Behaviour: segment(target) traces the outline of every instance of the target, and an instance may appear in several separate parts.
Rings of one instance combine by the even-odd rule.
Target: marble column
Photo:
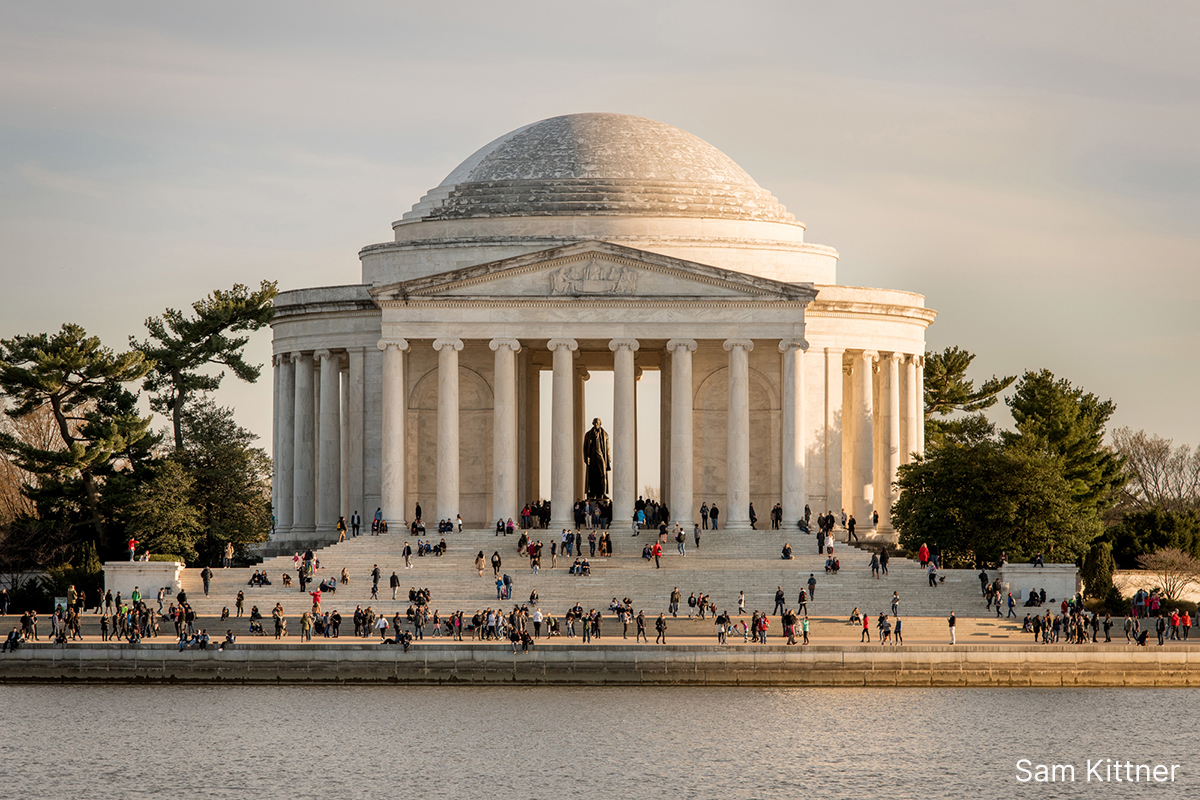
[[[447,338],[434,340],[433,347],[439,353],[438,366],[437,453],[436,482],[438,519],[455,519],[459,512],[460,475],[459,412],[459,354],[463,347],[462,339]]]
[[[511,519],[519,525],[518,476],[517,362],[517,354],[522,349],[519,340],[508,338],[496,338],[489,341],[489,346],[495,353],[494,367],[493,434],[493,498],[492,517],[506,520]]]
[[[916,364],[916,377],[917,407],[919,411],[916,427],[916,442],[915,451],[922,456],[925,454],[925,428],[924,405],[924,372],[925,358],[923,354],[913,357]]]
[[[782,518],[784,529],[788,529],[803,517],[804,506],[807,502],[806,469],[806,450],[804,406],[804,354],[808,347],[808,342],[803,340],[784,339],[778,345],[782,354],[781,435]]]
[[[320,361],[320,409],[318,453],[318,480],[317,529],[324,534],[334,531],[339,513],[341,489],[341,449],[340,376],[340,354],[329,350],[320,350],[315,355]]]
[[[842,363],[842,406],[840,410],[842,422],[842,449],[841,453],[842,475],[842,486],[841,509],[847,515],[854,513],[857,507],[855,498],[861,493],[860,479],[857,475],[857,464],[856,431],[858,416],[855,387],[857,359],[855,354],[845,351]],[[839,521],[842,515],[838,513]]]
[[[753,341],[746,339],[729,339],[723,345],[728,354],[727,490],[726,506],[721,517],[727,530],[749,530],[750,474],[749,364],[748,355],[754,346]]]
[[[408,340],[401,339],[381,339],[376,346],[382,351],[382,412],[381,505],[383,517],[389,524],[389,528],[405,526],[406,458],[406,420],[407,402],[405,353],[409,348]],[[363,509],[363,524],[368,530],[373,516],[368,509]]]
[[[575,496],[573,456],[575,452],[573,439],[574,417],[574,352],[579,348],[575,339],[549,339],[548,348],[552,353],[553,381],[552,386],[551,455],[551,529],[555,530],[574,527],[573,509]]]
[[[369,520],[370,516],[365,506],[365,371],[366,355],[363,347],[349,348],[347,373],[348,391],[344,399],[348,413],[347,458],[344,468],[347,474],[348,496],[347,520],[356,510],[364,520]]]
[[[635,352],[641,347],[637,339],[622,338],[610,340],[609,347],[614,354],[614,392],[613,399],[614,417],[612,421],[612,483],[611,488],[613,527],[618,528],[632,517],[637,494],[637,463],[636,400]]]
[[[582,498],[586,488],[585,473],[585,466],[583,460],[583,438],[587,430],[591,429],[591,421],[586,417],[585,398],[585,384],[590,378],[590,374],[586,366],[580,364],[575,367],[573,392],[574,426],[573,442],[575,447],[574,464],[574,482],[578,495],[575,499]]]
[[[812,508],[814,516],[827,511],[837,513],[842,505],[842,440],[845,435],[843,415],[843,349],[825,348],[824,353],[824,478],[826,506],[822,509]]]
[[[348,357],[347,362],[339,365],[340,392],[340,438],[339,505],[338,515],[345,518],[348,531],[351,513],[350,508],[350,486],[349,482],[350,444],[349,385]]]
[[[634,370],[634,424],[633,422],[635,456],[633,464],[633,498],[638,497],[640,482],[640,469],[638,465],[637,453],[640,452],[639,438],[638,407],[639,409],[637,384],[641,381],[643,374],[643,369],[635,365]],[[632,517],[633,510],[631,508],[630,515]]]
[[[902,454],[900,449],[901,425],[900,364],[904,357],[901,353],[890,353],[882,358],[882,377],[881,400],[884,406],[881,410],[881,420],[885,426],[883,441],[883,459],[884,473],[876,494],[879,499],[877,506],[879,517],[878,533],[885,536],[894,535],[891,520],[891,508],[896,498],[895,482],[897,478]]]
[[[271,513],[275,518],[275,524],[278,525],[279,517],[279,500],[280,478],[279,464],[280,452],[280,418],[281,400],[280,396],[281,376],[281,356],[272,355],[273,379],[272,436],[271,450],[272,466],[271,499]]]
[[[665,346],[671,354],[671,401],[670,420],[671,424],[670,481],[669,507],[672,520],[677,521],[687,529],[696,521],[694,500],[693,391],[693,373],[692,354],[697,350],[697,342],[693,339],[670,339]]]
[[[293,353],[292,358],[295,375],[294,386],[295,405],[293,432],[293,521],[290,539],[303,541],[310,540],[315,532],[314,517],[314,430],[314,415],[313,362],[311,354]]]
[[[856,518],[857,531],[870,532],[874,500],[874,410],[873,395],[874,371],[877,355],[875,351],[863,351],[854,355],[853,361],[854,455],[852,506],[846,510]]]
[[[293,527],[293,511],[295,412],[295,371],[292,357],[287,354],[277,356],[280,373],[279,399],[276,412],[279,427],[278,448],[276,455],[276,469],[279,481],[276,511],[276,538],[284,540]]]

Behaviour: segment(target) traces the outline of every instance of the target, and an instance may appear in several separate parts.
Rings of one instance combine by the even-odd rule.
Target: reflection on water
[[[1183,797],[1193,795],[1200,782],[1194,709],[1200,693],[1194,690],[754,689],[395,687],[32,687],[0,687],[0,749],[10,777],[0,783],[0,797],[43,798],[347,798],[644,798],[921,798]],[[1174,785],[1085,784],[1085,760],[1107,757],[1182,765]],[[1044,786],[1017,784],[1016,760],[1077,764],[1077,784]]]

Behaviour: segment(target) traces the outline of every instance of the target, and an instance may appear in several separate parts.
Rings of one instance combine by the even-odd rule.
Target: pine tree
[[[924,373],[924,409],[927,443],[932,449],[941,446],[948,440],[977,443],[989,437],[993,431],[992,426],[980,412],[996,404],[999,394],[1014,382],[1015,376],[993,377],[985,381],[979,389],[975,388],[974,381],[965,376],[976,355],[953,345],[942,352],[926,354]],[[937,419],[964,412],[970,416],[953,420]]]
[[[1062,459],[1063,475],[1071,487],[1076,503],[1099,514],[1116,502],[1119,490],[1127,481],[1122,457],[1104,445],[1105,427],[1116,406],[1111,400],[1102,401],[1093,394],[1074,387],[1065,379],[1058,379],[1048,370],[1024,373],[1013,396],[1007,400],[1017,431],[1000,434],[1007,445],[1035,448]]]
[[[131,336],[130,343],[156,364],[143,387],[154,395],[151,401],[152,409],[171,418],[176,450],[183,450],[184,440],[182,416],[188,401],[194,394],[217,390],[224,376],[224,372],[213,375],[200,372],[209,365],[225,366],[243,381],[254,383],[260,375],[261,367],[245,362],[242,351],[248,340],[248,336],[229,336],[233,332],[255,331],[270,323],[274,313],[273,300],[277,293],[277,283],[262,281],[259,290],[253,291],[238,283],[229,290],[215,290],[208,296],[192,305],[194,316],[185,316],[183,312],[168,308],[161,317],[150,317],[145,321],[150,337],[141,343]]]
[[[0,341],[0,389],[16,403],[4,412],[15,419],[49,407],[62,447],[44,448],[7,433],[0,433],[0,449],[14,459],[21,468],[40,477],[40,491],[78,483],[98,541],[105,541],[105,528],[101,510],[100,483],[115,459],[131,451],[147,434],[150,418],[140,418],[123,384],[143,378],[153,366],[140,351],[115,353],[77,325],[67,324],[56,334],[28,334]],[[48,515],[39,507],[39,514],[44,518]]]

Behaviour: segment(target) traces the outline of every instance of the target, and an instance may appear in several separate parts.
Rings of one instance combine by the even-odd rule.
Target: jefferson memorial
[[[551,528],[573,527],[573,506],[583,495],[584,386],[590,372],[613,371],[613,419],[602,421],[611,438],[609,489],[615,522],[631,518],[637,497],[637,418],[657,413],[661,440],[661,496],[674,519],[690,526],[702,502],[719,504],[723,530],[748,529],[751,502],[761,514],[781,502],[785,527],[794,526],[809,503],[814,514],[845,509],[869,533],[873,510],[880,514],[876,536],[892,536],[889,514],[897,468],[923,449],[923,358],[926,329],[935,316],[918,293],[837,285],[837,250],[805,241],[805,226],[725,154],[691,134],[662,123],[621,114],[593,113],[554,117],[509,132],[472,154],[392,225],[391,240],[361,249],[362,283],[282,291],[273,324],[275,550],[331,541],[338,516],[371,518],[379,507],[392,530],[409,524],[416,502],[437,519],[461,517],[467,527],[489,527],[539,498],[540,469],[550,469]],[[540,464],[542,370],[551,372],[550,464]],[[659,370],[662,401],[657,409],[637,409],[638,376]]]

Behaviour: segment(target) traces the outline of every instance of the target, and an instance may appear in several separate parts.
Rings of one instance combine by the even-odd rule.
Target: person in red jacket
[[[136,548],[139,543],[136,539],[131,537],[128,542],[129,560],[131,562],[135,560],[135,554]]]
[[[862,616],[862,623],[863,627],[862,634],[860,638],[860,642],[871,642],[870,623],[870,619],[869,614],[864,613]]]
[[[924,542],[918,550],[918,559],[921,567],[925,567],[929,560],[929,549]]]
[[[656,569],[660,568],[660,560],[663,550],[661,543],[656,541],[652,547],[652,552],[656,565]]]

